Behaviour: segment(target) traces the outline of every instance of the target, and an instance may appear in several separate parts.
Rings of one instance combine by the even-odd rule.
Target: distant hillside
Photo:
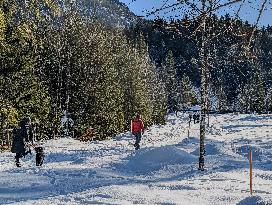
[[[92,16],[100,21],[109,25],[116,26],[122,26],[120,27],[128,26],[135,22],[137,18],[135,14],[131,12],[127,6],[123,3],[122,3],[117,0],[81,0],[77,1],[77,5],[86,14]]]

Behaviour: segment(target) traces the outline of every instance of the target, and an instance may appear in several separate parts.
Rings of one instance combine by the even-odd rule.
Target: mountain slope
[[[105,23],[112,26],[122,26],[120,27],[128,26],[135,22],[137,19],[136,15],[130,11],[128,7],[123,3],[122,3],[117,0],[91,0],[93,1],[85,0],[81,0],[77,2],[78,6],[83,10],[85,14],[89,15],[95,18],[101,22]]]

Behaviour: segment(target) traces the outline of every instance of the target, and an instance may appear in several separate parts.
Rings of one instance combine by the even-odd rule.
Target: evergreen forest
[[[166,113],[186,109],[193,105],[200,104],[200,71],[198,62],[201,34],[191,35],[199,25],[198,19],[193,20],[184,14],[184,18],[168,21],[158,18],[154,20],[146,20],[136,17],[117,1],[108,1],[115,17],[111,24],[98,4],[90,4],[83,0],[72,3],[68,1],[38,0],[28,1],[0,0],[0,116],[1,130],[16,126],[21,119],[28,117],[39,127],[39,138],[50,138],[64,134],[79,138],[90,126],[100,139],[130,130],[130,122],[137,112],[141,114],[146,126],[154,124],[164,124]],[[207,21],[208,27],[213,28],[205,33],[211,40],[208,45],[208,83],[209,109],[218,112],[267,113],[272,111],[272,26],[267,26],[256,30],[250,51],[244,49],[249,40],[253,25],[227,15],[223,16],[211,16]],[[118,20],[121,6],[126,13],[127,22],[122,18],[122,24]],[[70,119],[63,123],[63,118]]]

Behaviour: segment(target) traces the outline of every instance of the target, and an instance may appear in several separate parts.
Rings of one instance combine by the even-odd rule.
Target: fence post
[[[253,170],[252,163],[252,147],[250,146],[249,160],[250,164],[250,194],[252,195],[253,190],[252,187],[252,178],[253,172],[252,168]]]

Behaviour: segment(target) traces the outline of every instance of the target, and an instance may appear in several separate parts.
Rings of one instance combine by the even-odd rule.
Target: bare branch
[[[219,10],[219,9],[224,7],[229,6],[236,3],[242,2],[244,0],[235,0],[219,5],[212,9],[207,12],[213,12]]]
[[[175,3],[170,5],[164,6],[160,7],[162,8],[155,9],[155,10],[148,13],[147,13],[146,17],[148,17],[157,13],[163,10],[172,8],[181,4],[182,3]]]
[[[170,9],[177,6],[182,5],[186,5],[188,6],[193,10],[200,14],[201,14],[201,10],[196,6],[197,5],[193,3],[188,1],[189,0],[178,0],[178,3],[175,3],[170,5],[166,5],[166,3],[169,1],[167,0],[160,8],[156,9],[155,10],[148,13],[147,13],[146,17],[148,17],[157,13],[163,10]]]
[[[246,0],[243,0],[242,4],[240,5],[238,10],[235,16],[237,19],[239,16],[239,14],[241,10],[243,5],[244,5],[245,1]]]
[[[214,36],[210,39],[212,41],[217,38],[221,35],[226,33],[228,30],[228,29],[227,27],[224,31]],[[244,5],[245,1],[246,0],[243,0],[242,4],[239,6],[239,8],[236,13],[235,16],[237,19],[239,16],[239,14],[241,10],[243,5]],[[237,35],[239,34],[234,34],[234,35],[242,37],[242,36],[246,36],[248,34],[243,34]],[[231,22],[231,28],[233,26],[233,22]]]
[[[262,5],[259,11],[258,17],[253,29],[248,43],[248,49],[250,49],[250,45],[253,40],[255,31],[256,31],[257,27],[258,24],[261,16],[264,10],[265,6],[267,2],[267,0],[264,0]]]

